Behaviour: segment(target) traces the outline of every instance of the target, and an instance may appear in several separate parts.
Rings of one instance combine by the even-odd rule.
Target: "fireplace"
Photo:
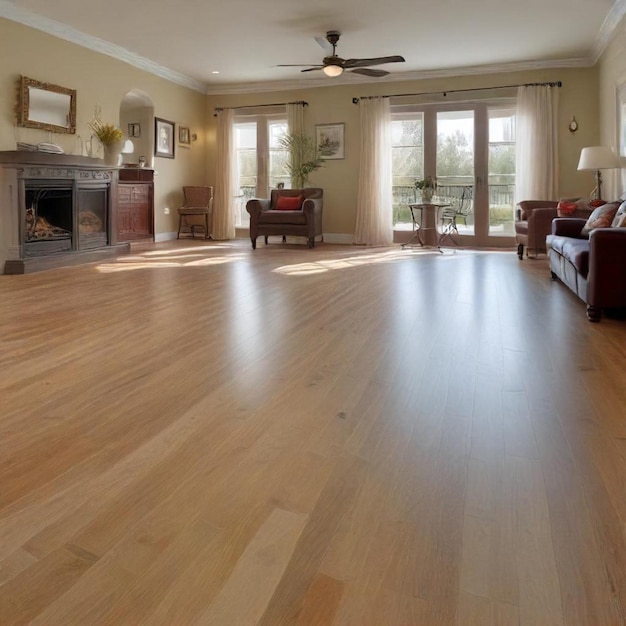
[[[0,267],[8,274],[18,274],[107,258],[130,251],[129,244],[117,242],[117,226],[115,221],[117,194],[117,169],[105,165],[100,160],[71,155],[13,151],[0,153]]]

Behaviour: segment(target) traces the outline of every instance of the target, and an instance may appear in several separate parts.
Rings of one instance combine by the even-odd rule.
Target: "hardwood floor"
[[[29,275],[0,277],[0,624],[77,625],[346,625],[591,626],[624,624],[626,602],[626,321],[586,322],[584,304],[560,284],[550,281],[546,260],[518,260],[514,252],[445,252],[323,246],[262,245],[253,253],[246,241],[215,243],[198,240],[135,247],[129,258]]]

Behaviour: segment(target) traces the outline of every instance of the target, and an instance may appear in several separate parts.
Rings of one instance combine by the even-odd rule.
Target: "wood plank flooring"
[[[598,325],[586,321],[584,304],[550,278],[545,259],[519,261],[513,252],[437,251],[271,244],[251,251],[248,241],[217,243],[197,240],[135,246],[131,255],[115,261],[0,279],[0,624],[94,625],[339,626],[599,626],[624,624],[626,609],[626,321],[606,318]]]

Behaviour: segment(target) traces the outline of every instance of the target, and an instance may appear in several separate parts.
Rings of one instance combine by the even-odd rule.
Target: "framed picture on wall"
[[[155,117],[155,156],[158,156],[168,158],[175,158],[175,142],[174,137],[175,127],[175,123],[170,121]]]
[[[140,123],[129,123],[128,126],[128,137],[131,138],[137,138],[141,137],[141,127]]]
[[[341,159],[345,159],[344,136],[344,123],[337,123],[335,124],[324,124],[316,125],[316,143],[320,151],[322,158],[326,160]]]
[[[191,136],[189,127],[185,127],[179,125],[178,130],[179,137],[178,138],[179,144],[183,147],[190,147],[191,143]]]

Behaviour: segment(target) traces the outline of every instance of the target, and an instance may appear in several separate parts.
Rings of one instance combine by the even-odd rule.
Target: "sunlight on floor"
[[[334,270],[350,268],[367,265],[392,262],[406,258],[415,254],[440,254],[437,249],[429,248],[422,249],[402,250],[391,250],[383,252],[370,253],[357,256],[353,256],[337,259],[320,260],[312,262],[298,264],[279,267],[272,271],[291,276],[298,276],[322,273]]]
[[[201,248],[168,250],[147,252],[140,255],[135,255],[118,258],[114,263],[99,264],[96,269],[102,273],[111,273],[135,270],[150,269],[188,267],[202,267],[232,263],[246,257],[243,253],[224,254],[223,247],[219,250],[220,254],[215,256],[208,256],[198,252],[202,250],[215,250],[217,246],[208,246]],[[177,254],[173,256],[167,256],[173,253],[181,253],[189,250],[190,254]]]

